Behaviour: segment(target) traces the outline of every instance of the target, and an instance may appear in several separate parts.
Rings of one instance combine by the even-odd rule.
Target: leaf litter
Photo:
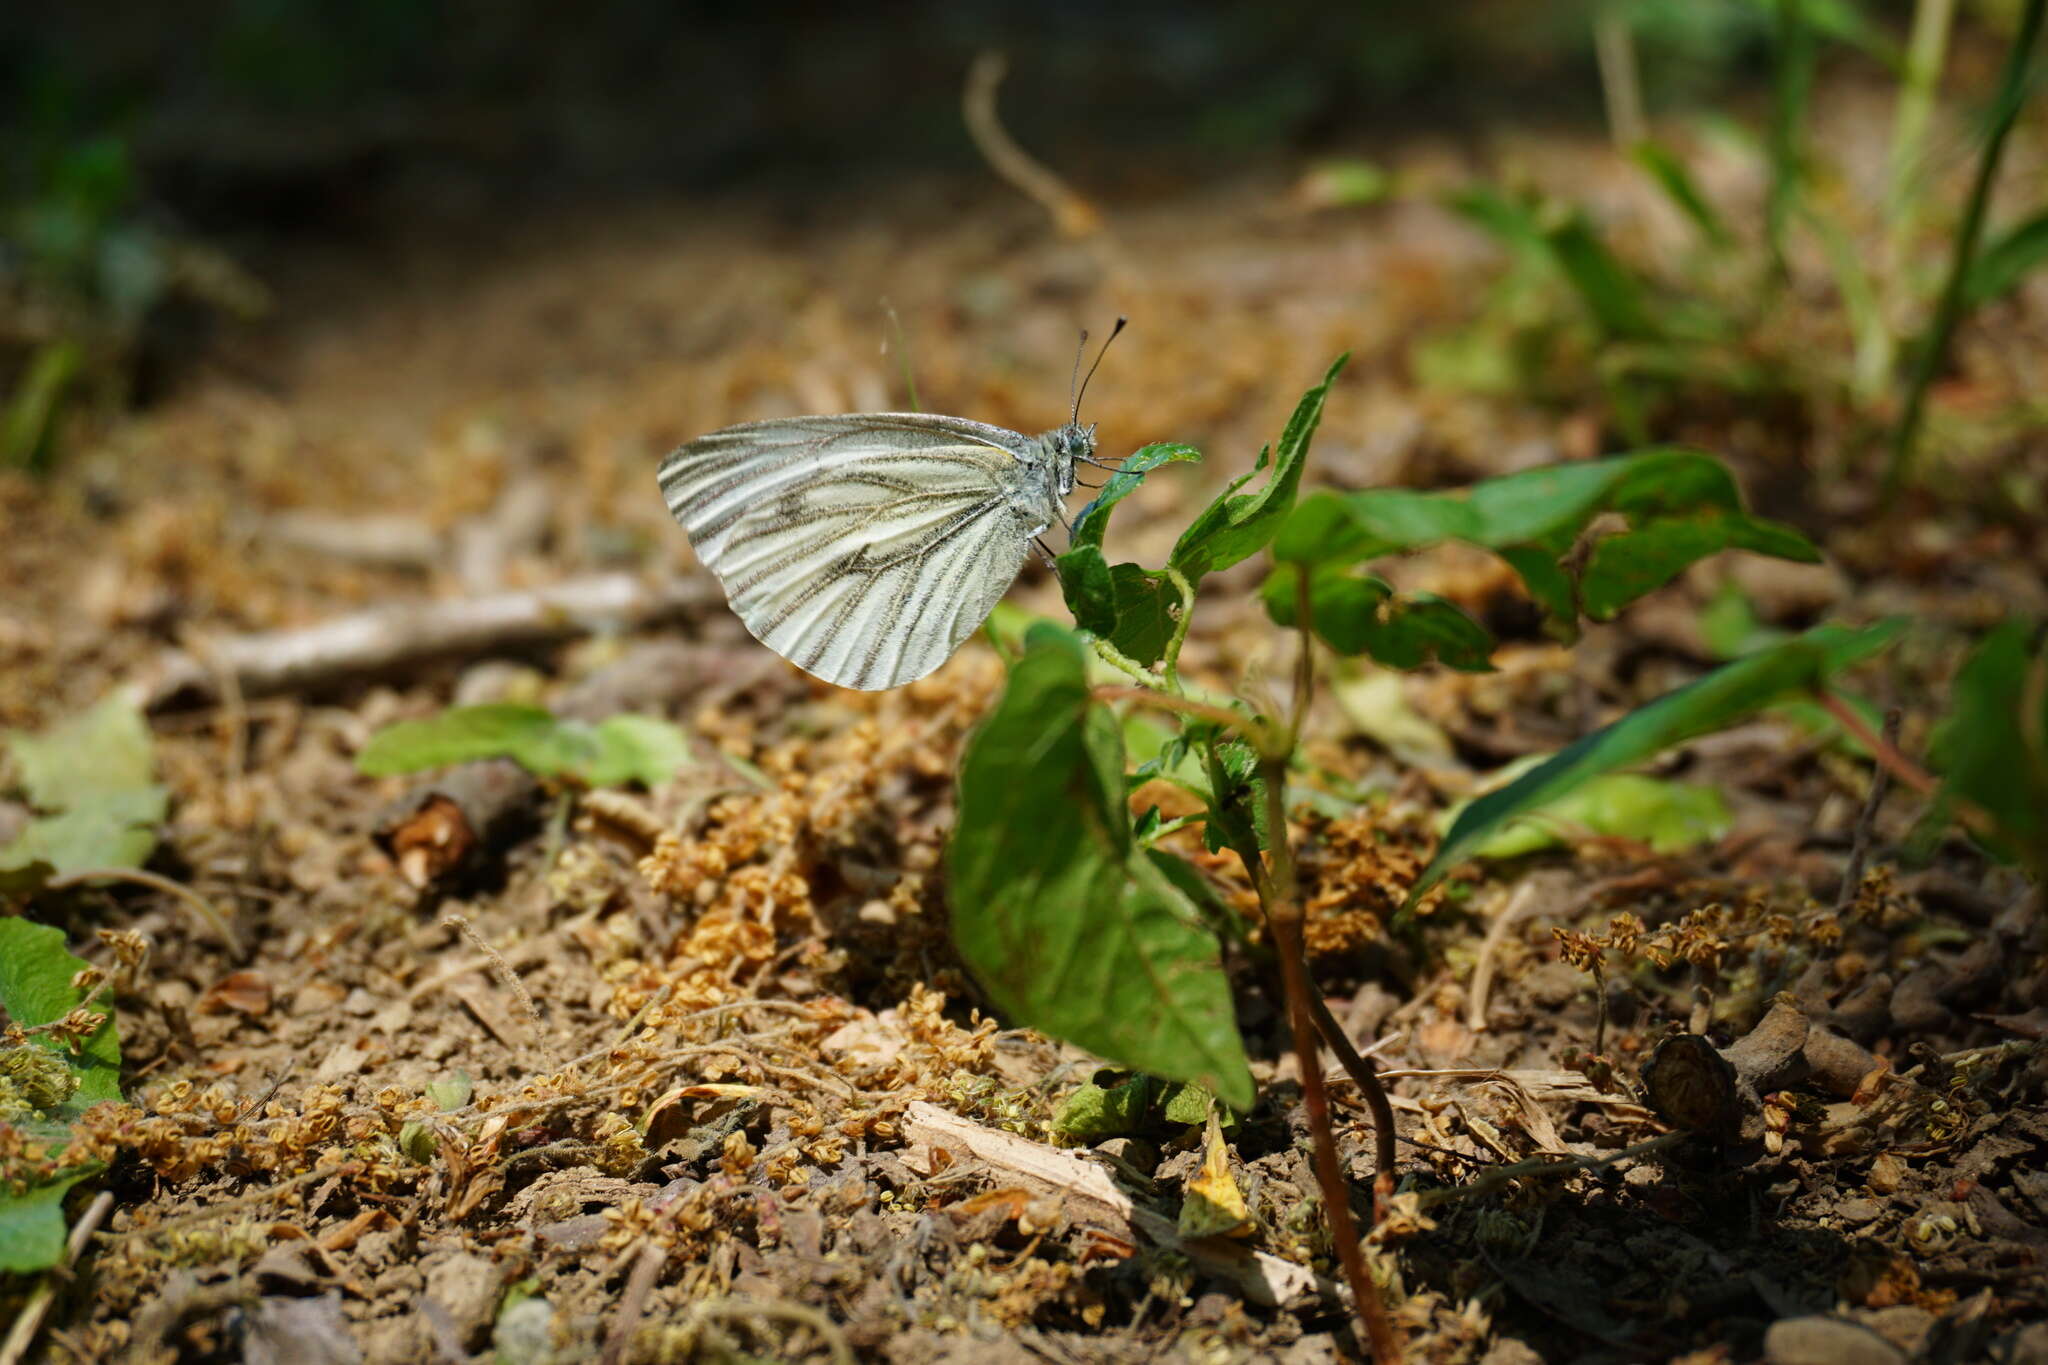
[[[714,609],[675,618],[696,659],[648,693],[621,641],[517,634],[455,662],[403,649],[247,696],[190,650],[213,704],[154,717],[161,848],[133,855],[228,913],[247,948],[232,951],[157,890],[105,884],[36,895],[31,909],[79,942],[116,925],[151,942],[149,963],[113,988],[129,1098],[83,1115],[66,1156],[105,1162],[114,1205],[48,1332],[90,1358],[346,1359],[772,1356],[1333,1359],[1355,1349],[1315,1272],[1330,1269],[1274,1019],[1240,990],[1254,1078],[1276,1095],[1215,1142],[1201,1119],[1099,1138],[1082,1149],[1120,1202],[1106,1215],[1056,1163],[1061,1099],[1097,1078],[1092,1058],[1000,1027],[949,947],[943,865],[960,746],[1003,685],[994,654],[974,648],[925,683],[875,698],[834,692],[754,660],[755,647]],[[1960,840],[1940,841],[1917,871],[1880,856],[1856,886],[1837,885],[1869,786],[1867,767],[1789,726],[1692,752],[1683,776],[1728,802],[1697,842],[1561,821],[1566,846],[1457,868],[1408,924],[1400,905],[1439,848],[1438,815],[1515,755],[1554,750],[1706,668],[1634,615],[1593,630],[1570,664],[1500,607],[1514,596],[1453,549],[1408,568],[1400,590],[1443,594],[1496,627],[1495,673],[1404,679],[1398,729],[1317,714],[1315,799],[1294,804],[1316,966],[1334,1009],[1391,1074],[1403,1137],[1401,1185],[1371,1236],[1418,1359],[1753,1356],[1788,1332],[1852,1326],[1897,1353],[1964,1356],[2044,1312],[2039,1267],[2048,1228],[2041,1040],[2000,1024],[2039,1010],[2040,906]],[[349,322],[310,308],[281,353],[282,400],[218,379],[105,437],[142,451],[111,504],[87,496],[92,459],[46,486],[8,479],[0,572],[29,590],[8,608],[0,718],[47,728],[163,664],[165,642],[274,634],[360,610],[478,591],[453,564],[373,561],[252,531],[290,509],[417,517],[436,534],[488,522],[509,489],[544,489],[542,531],[501,546],[484,586],[516,594],[627,562],[688,574],[650,482],[655,453],[690,429],[787,410],[893,406],[868,326],[872,292],[933,323],[917,352],[932,405],[1026,428],[1045,404],[1069,309],[1038,303],[983,321],[951,291],[1120,299],[1144,324],[1097,416],[1123,442],[1200,438],[1205,466],[1166,465],[1131,495],[1123,549],[1164,558],[1146,515],[1228,479],[1288,411],[1287,384],[1349,346],[1364,377],[1329,391],[1324,475],[1353,488],[1510,472],[1519,442],[1572,454],[1568,421],[1403,387],[1382,360],[1463,264],[1335,222],[1309,222],[1273,271],[1248,270],[1236,224],[1135,209],[1120,227],[1146,273],[1052,244],[1021,249],[1005,212],[966,215],[908,278],[874,266],[895,228],[868,218],[788,247],[757,241],[744,208],[680,232],[630,224],[485,269],[451,251],[428,270],[473,307],[430,311],[410,298]],[[410,876],[375,834],[386,811],[457,775],[364,777],[354,764],[374,733],[457,704],[548,706],[589,685],[683,729],[693,757],[639,796],[517,783],[458,877]],[[1862,596],[1958,631],[1985,623],[1996,527],[1926,538],[1897,568],[1827,527]],[[1188,642],[1190,678],[1274,674],[1269,630],[1251,609]],[[1217,1249],[1176,1240],[1186,1194],[1231,1191],[1252,1232]],[[1921,698],[1954,667],[1923,651],[1856,675],[1882,697]],[[1162,836],[1229,902],[1251,896],[1242,868],[1186,831]],[[1310,1287],[1261,1301],[1229,1257],[1293,1265]],[[675,301],[663,353],[601,320],[649,312]],[[547,306],[593,322],[574,354],[531,322]],[[59,810],[16,758],[15,825]],[[1693,1129],[1648,1104],[1657,1076],[1704,1105]],[[1726,578],[1711,560],[1672,589],[1705,606]],[[1911,812],[1899,801],[1876,812],[1879,847],[1903,846]],[[1055,615],[1058,588],[1034,571],[1018,600]],[[1363,1120],[1342,1135],[1355,1178],[1370,1173]],[[527,386],[536,346],[576,379]]]

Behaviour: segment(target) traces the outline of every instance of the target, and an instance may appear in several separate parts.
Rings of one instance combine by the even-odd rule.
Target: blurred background
[[[1671,440],[1733,459],[1762,509],[1825,535],[1841,563],[1896,566],[1897,538],[1860,524],[1896,459],[1889,452],[2031,0],[1455,0],[1431,5],[930,4],[745,6],[618,0],[563,6],[214,0],[192,4],[11,5],[0,18],[0,456],[18,523],[119,526],[125,554],[176,591],[81,586],[17,545],[14,580],[93,609],[78,619],[163,636],[199,616],[255,627],[450,578],[447,565],[306,552],[278,513],[403,511],[439,535],[533,478],[554,490],[550,521],[509,575],[688,557],[652,493],[652,464],[671,443],[742,417],[918,403],[1035,431],[1060,421],[1076,329],[1134,316],[1089,400],[1109,455],[1172,436],[1209,449],[1205,468],[1146,489],[1157,511],[1241,470],[1336,351],[1357,353],[1318,452],[1323,481],[1431,485]],[[1961,324],[1942,350],[1910,486],[2013,531],[2040,515],[2040,296],[2030,269],[2048,250],[2039,123],[2025,66]]]

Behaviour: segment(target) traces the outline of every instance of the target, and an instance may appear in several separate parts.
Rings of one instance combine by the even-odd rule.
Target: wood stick
[[[205,647],[213,668],[184,651],[167,652],[143,690],[148,709],[220,700],[216,669],[228,672],[247,696],[316,690],[348,680],[398,671],[435,660],[545,644],[604,629],[641,629],[715,610],[724,596],[709,576],[647,580],[627,572],[574,579],[542,588],[376,608],[304,628],[218,639]]]

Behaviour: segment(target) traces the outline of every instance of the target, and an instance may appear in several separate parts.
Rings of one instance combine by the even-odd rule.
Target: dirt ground
[[[1413,192],[1369,209],[1313,209],[1290,173],[1109,194],[1110,235],[1069,242],[988,178],[785,195],[574,207],[269,262],[273,317],[206,350],[167,400],[98,432],[48,479],[0,481],[0,725],[39,727],[125,685],[148,697],[172,815],[155,866],[227,914],[234,948],[174,898],[126,886],[37,902],[80,943],[101,927],[137,928],[154,951],[117,1000],[129,1095],[104,1184],[115,1204],[40,1338],[45,1360],[439,1360],[1317,1361],[1358,1356],[1342,1298],[1279,1262],[1329,1276],[1282,1023],[1241,993],[1262,1099],[1230,1141],[1257,1231],[1231,1252],[1150,1236],[1202,1162],[1199,1128],[1113,1139],[1082,1169],[1112,1173],[1126,1208],[1058,1191],[949,1121],[1053,1147],[1047,1120],[1096,1063],[989,1017],[948,945],[941,862],[960,747],[1002,681],[997,657],[977,640],[930,680],[874,696],[819,685],[753,643],[714,595],[686,592],[622,630],[551,626],[451,657],[416,652],[373,676],[303,674],[264,695],[221,694],[218,646],[380,606],[536,590],[604,575],[703,583],[653,483],[659,455],[679,440],[748,417],[904,406],[907,364],[924,406],[1037,432],[1062,420],[1074,328],[1133,318],[1087,398],[1108,455],[1172,437],[1208,456],[1152,475],[1112,533],[1123,556],[1156,563],[1196,501],[1242,470],[1337,351],[1356,358],[1329,403],[1311,482],[1435,487],[1615,448],[1597,403],[1482,400],[1419,386],[1407,358],[1416,339],[1469,315],[1498,257],[1426,191],[1503,161],[1585,197],[1642,241],[1674,230],[1629,170],[1596,142],[1529,137],[1482,149],[1416,140],[1392,160]],[[1721,557],[1566,651],[1518,615],[1512,578],[1485,556],[1438,552],[1400,571],[1489,619],[1506,639],[1495,674],[1420,673],[1399,685],[1406,712],[1450,744],[1419,762],[1326,690],[1309,737],[1316,761],[1381,799],[1303,810],[1297,823],[1321,987],[1397,1094],[1402,1185],[1373,1245],[1414,1360],[1738,1361],[1771,1360],[2048,1360],[2048,986],[2039,895],[1957,837],[1908,844],[1921,803],[1894,793],[1861,838],[1871,767],[1773,717],[1693,746],[1659,770],[1719,787],[1735,818],[1710,845],[1664,856],[1615,838],[1467,871],[1447,908],[1391,938],[1384,922],[1435,842],[1434,815],[1492,767],[1555,747],[1711,666],[1698,612],[1731,579],[1772,627],[1910,611],[1921,634],[1855,679],[1919,753],[1964,635],[2005,613],[2048,615],[2048,539],[1978,491],[2043,470],[2040,436],[1981,447],[1893,524],[1876,524],[1852,432],[1705,400],[1676,409],[1661,434],[1729,457],[1761,512],[1794,522],[1830,551],[1822,568]],[[657,713],[688,729],[700,760],[659,790],[571,797],[494,763],[421,778],[364,778],[352,758],[378,727],[461,701],[540,698],[568,714]],[[1667,1032],[1747,1038],[1777,1003],[1854,1053],[1771,1091],[1751,1142],[1674,1133],[1641,1099],[1642,1062]],[[1218,688],[1285,676],[1293,645],[1262,621],[1250,566],[1212,582],[1183,667]],[[1965,338],[1968,385],[2038,387],[2045,297],[2034,291]],[[435,794],[478,819],[480,844],[459,866],[391,840]],[[1341,1144],[1363,1199],[1373,1163],[1365,1113],[1339,1084]],[[1582,941],[1626,914],[1647,926],[1589,973]],[[1010,600],[1061,618],[1057,585],[1033,566]],[[1234,857],[1198,855],[1225,895],[1250,900]],[[1501,1169],[1570,1154],[1571,1170]]]

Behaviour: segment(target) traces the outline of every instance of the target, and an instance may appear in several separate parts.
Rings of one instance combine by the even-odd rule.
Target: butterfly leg
[[[1057,571],[1057,557],[1042,537],[1034,537],[1033,542],[1045,561],[1048,567]]]

